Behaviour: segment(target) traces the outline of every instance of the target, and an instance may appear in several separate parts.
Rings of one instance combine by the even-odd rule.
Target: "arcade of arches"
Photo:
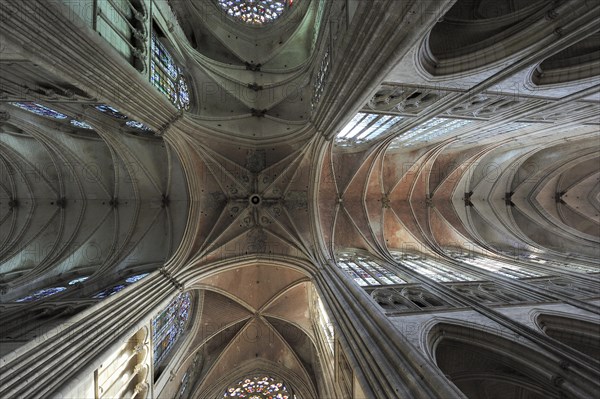
[[[0,0],[0,394],[2,398],[144,399],[469,398],[494,399],[591,398],[600,396],[600,3],[586,0],[52,0]]]

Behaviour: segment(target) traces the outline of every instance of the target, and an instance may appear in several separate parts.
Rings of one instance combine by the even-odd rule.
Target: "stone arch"
[[[559,312],[540,312],[535,315],[535,323],[538,328],[550,337],[582,353],[595,359],[600,358],[600,324],[598,319],[586,319]]]
[[[567,85],[584,80],[595,79],[600,73],[600,32],[596,32],[553,55],[547,58],[536,67],[531,76],[531,83],[537,86],[558,85]]]
[[[483,398],[487,399],[513,397],[518,397],[530,399],[555,398],[564,397],[565,392],[560,387],[554,369],[558,368],[556,362],[532,347],[503,336],[498,333],[470,323],[442,321],[437,323],[425,333],[426,349],[436,364],[457,387],[469,398]]]
[[[433,28],[422,44],[419,51],[420,65],[428,74],[435,76],[451,75],[475,71],[506,58],[524,49],[534,42],[523,34],[527,27],[542,18],[551,5],[543,1],[528,2],[522,1],[459,0],[454,5]]]

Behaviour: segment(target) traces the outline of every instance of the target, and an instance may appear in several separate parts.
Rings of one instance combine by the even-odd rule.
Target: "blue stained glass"
[[[152,324],[154,363],[155,367],[162,361],[174,346],[184,330],[190,314],[191,304],[191,295],[187,292],[178,295],[159,315],[152,320]]]
[[[290,8],[293,4],[293,0],[218,0],[219,6],[230,16],[242,22],[253,25],[262,25],[276,20],[285,12],[286,8]]]
[[[78,283],[80,283],[88,279],[90,277],[88,276],[84,276],[86,277],[81,277],[70,281],[69,280],[68,285],[74,285]]]
[[[148,275],[150,274],[148,273],[144,273],[138,275],[132,276],[126,279],[126,283],[132,284],[142,279]]]
[[[172,57],[157,37],[153,34],[152,39],[152,59],[150,65],[150,80],[153,85],[166,96],[179,109],[189,110],[190,100],[189,90],[181,69],[176,64]]]
[[[262,377],[247,378],[241,381],[235,386],[229,387],[224,394],[224,398],[265,399],[288,399],[292,397],[284,383],[282,381],[278,381],[271,377],[264,376]]]
[[[73,126],[84,129],[93,129],[93,127],[85,122],[72,119],[70,122]]]
[[[121,112],[114,108],[108,105],[104,104],[100,104],[100,105],[95,106],[96,109],[113,117],[119,119],[127,119],[127,116],[121,113]]]
[[[161,65],[172,79],[177,79],[179,73],[178,72],[179,68],[175,64],[170,54],[158,39],[153,34],[152,45],[152,51],[154,56],[159,60]]]
[[[57,294],[66,290],[66,287],[55,287],[49,288],[39,290],[28,296],[16,300],[14,301],[20,303],[23,302],[27,302],[36,301],[53,295]]]
[[[131,120],[126,122],[126,125],[129,127],[145,131],[151,131],[151,129],[145,125],[140,122],[133,120]]]
[[[97,299],[103,299],[107,297],[111,296],[119,292],[125,288],[127,286],[123,284],[119,284],[101,291],[94,295],[92,298]]]
[[[10,102],[9,104],[41,116],[48,117],[56,119],[66,119],[69,117],[52,109],[36,103],[22,102]]]
[[[190,100],[189,91],[186,83],[183,78],[180,78],[179,83],[179,99],[181,108],[188,109],[190,104]]]

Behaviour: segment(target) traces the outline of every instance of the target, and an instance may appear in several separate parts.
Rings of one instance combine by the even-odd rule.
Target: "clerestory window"
[[[262,25],[270,23],[281,17],[284,13],[294,5],[294,0],[218,0],[219,6],[231,17],[239,21],[252,25]]]

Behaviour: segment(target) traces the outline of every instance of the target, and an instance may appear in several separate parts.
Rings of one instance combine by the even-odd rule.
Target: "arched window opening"
[[[541,399],[566,397],[564,393],[547,378],[544,367],[540,356],[535,356],[532,351],[499,337],[466,327],[447,325],[443,325],[434,329],[432,345],[437,365],[444,373],[468,398],[501,399],[508,398]]]
[[[152,320],[153,362],[154,366],[155,380],[160,376],[166,364],[166,360],[185,330],[190,314],[192,297],[189,292],[178,294],[161,313]]]
[[[428,143],[447,136],[451,133],[460,129],[473,123],[475,121],[464,119],[436,118],[432,118],[426,122],[414,127],[407,131],[402,133],[390,143],[389,149],[392,149],[410,147]]]
[[[537,85],[565,84],[597,76],[600,72],[600,32],[597,32],[546,59],[537,67],[533,74],[532,79],[533,83]]]
[[[589,265],[578,264],[571,261],[565,262],[560,261],[541,257],[534,254],[530,254],[525,257],[525,261],[533,262],[538,264],[556,267],[560,269],[568,270],[577,272],[582,273],[596,273],[600,272],[600,267]]]
[[[321,340],[325,342],[331,353],[333,355],[335,334],[333,325],[318,293],[313,285],[312,292],[312,309],[316,317],[313,318],[316,320],[316,330],[320,336]]]
[[[401,267],[405,267],[421,275],[432,279],[439,282],[468,281],[474,281],[479,279],[468,273],[461,271],[434,259],[397,252],[391,252],[392,256],[397,260]]]
[[[142,123],[135,120],[131,119],[126,115],[122,113],[118,110],[108,105],[104,104],[100,104],[93,107],[97,110],[116,119],[125,121],[124,126],[132,129],[137,130],[148,133],[152,133],[152,129],[151,129]]]
[[[10,104],[17,107],[40,116],[61,120],[68,119],[68,116],[43,105],[35,103],[29,102],[10,102]]]
[[[359,112],[335,137],[335,145],[341,147],[351,147],[360,145],[374,140],[395,129],[403,117],[399,116],[380,114]]]
[[[438,76],[456,74],[488,65],[497,61],[506,56],[506,50],[506,42],[517,42],[515,36],[543,18],[544,13],[553,7],[550,2],[539,0],[535,1],[515,0],[483,0],[479,1],[465,0],[458,0],[453,6],[434,27],[429,35],[428,40],[421,49],[423,66],[431,75]],[[527,46],[529,37],[525,36],[518,41],[521,46]],[[515,54],[521,48],[513,46]]]
[[[536,322],[544,332],[548,336],[594,359],[600,358],[600,324],[575,318],[556,315],[544,314],[540,314],[537,318]]]
[[[297,397],[291,393],[291,391],[283,381],[274,379],[273,377],[267,376],[255,376],[243,379],[236,384],[228,387],[225,391],[223,397],[228,398],[264,399],[293,399]]]
[[[383,285],[403,284],[407,283],[389,268],[376,262],[365,256],[352,253],[339,253],[336,264],[344,271],[353,278],[356,283],[360,286],[374,286]]]
[[[151,83],[173,103],[179,110],[189,110],[190,106],[190,95],[186,79],[183,75],[183,70],[176,64],[174,59],[155,33],[152,36],[152,52],[150,78]]]
[[[488,271],[513,279],[542,277],[544,274],[531,268],[517,264],[513,264],[500,260],[473,253],[466,253],[455,251],[447,251],[449,256],[458,261],[467,265],[475,267],[477,269]]]
[[[118,284],[114,285],[99,292],[92,296],[93,299],[103,299],[113,295],[121,291],[130,285],[131,285],[149,275],[149,273],[143,273],[129,277],[122,282]]]
[[[294,0],[218,0],[219,6],[231,17],[246,24],[259,26],[273,22],[279,18],[289,9],[294,5]]]
[[[404,288],[399,287],[381,288],[377,288],[371,291],[370,295],[382,308],[388,314],[392,314],[428,310],[438,310],[451,306],[435,295],[431,293],[422,287],[415,285],[411,285]]]
[[[33,293],[29,295],[15,300],[16,303],[31,302],[36,301],[58,294],[67,290],[67,287],[52,287],[50,288],[46,288],[38,290]]]

